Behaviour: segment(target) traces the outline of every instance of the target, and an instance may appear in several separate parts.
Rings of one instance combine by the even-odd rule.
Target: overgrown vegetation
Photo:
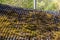
[[[43,10],[52,10],[57,11],[55,10],[60,10],[60,4],[59,6],[60,2],[59,0],[35,0],[37,1],[36,5],[36,9]],[[27,8],[33,9],[33,0],[0,0],[0,3],[4,4],[8,4],[9,5],[18,7]],[[58,7],[58,8],[57,9],[57,7]]]

